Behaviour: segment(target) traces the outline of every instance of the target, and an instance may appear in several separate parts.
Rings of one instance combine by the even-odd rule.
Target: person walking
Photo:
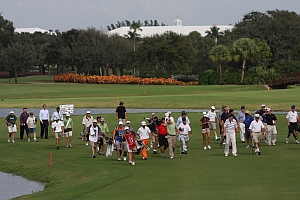
[[[55,121],[52,119],[57,118],[55,119],[59,118],[61,122],[62,120],[63,122],[63,116],[64,115],[60,114],[60,107],[57,107],[55,113],[54,111],[51,118],[51,122]]]
[[[149,137],[151,132],[149,128],[146,126],[146,122],[144,121],[141,122],[141,127],[138,129],[137,134],[138,134],[140,138],[147,147],[149,144]],[[147,153],[147,149],[144,147],[143,146],[142,153],[142,158],[143,160],[147,160],[148,156]]]
[[[179,134],[179,132],[177,124],[171,122],[171,120],[167,120],[167,125],[166,123],[167,128],[167,132],[168,134],[167,138],[169,150],[170,159],[173,160],[175,155],[174,155],[176,144],[176,136],[180,135]]]
[[[223,105],[222,104],[222,109],[219,111],[217,119],[219,124],[220,138],[223,142],[223,127],[221,117],[224,112],[225,112],[225,107],[227,106]],[[226,144],[225,140],[223,144]]]
[[[72,118],[71,119],[69,112],[68,114],[67,112],[66,117],[63,121],[64,125],[64,135],[66,144],[66,148],[72,148],[72,135],[74,132],[74,124]]]
[[[119,121],[118,125],[119,126],[114,129],[113,138],[113,140],[112,140],[115,147],[117,151],[117,155],[118,159],[116,160],[121,161],[122,149],[123,151],[122,142],[122,135],[123,135],[125,131],[124,130],[124,126],[122,121]],[[126,157],[124,154],[124,158]],[[126,159],[123,160],[126,161]]]
[[[125,124],[125,120],[127,119],[126,107],[125,109],[124,103],[122,100],[119,104],[119,105],[116,109],[116,120],[120,120],[118,121],[122,120],[123,124]]]
[[[126,126],[129,127],[130,131],[134,133],[132,134],[135,134],[134,129],[131,125],[131,122],[130,121],[126,121]]]
[[[93,123],[93,116],[91,116],[91,112],[90,111],[86,111],[86,116],[84,116],[82,122],[84,133],[88,133],[89,131],[89,129],[88,129]],[[88,146],[89,138],[89,134],[85,134],[86,146]]]
[[[228,119],[225,121],[224,126],[224,138],[226,135],[226,143],[224,153],[226,157],[228,156],[229,152],[229,147],[231,143],[232,145],[232,155],[235,157],[239,156],[237,154],[236,139],[236,135],[238,131],[238,127],[237,122],[234,118],[234,115],[232,114],[230,114]]]
[[[289,142],[289,138],[292,133],[293,135],[296,140],[296,144],[299,144],[298,137],[298,130],[299,132],[298,123],[299,122],[298,119],[299,119],[298,116],[297,111],[295,109],[295,105],[292,105],[291,107],[291,111],[289,111],[286,117],[286,119],[288,126],[288,134],[286,140],[286,144],[290,143]]]
[[[43,138],[45,134],[45,139],[50,139],[48,138],[48,134],[49,118],[49,112],[46,107],[46,104],[43,104],[42,109],[39,113],[39,117],[41,129],[40,137]]]
[[[93,124],[88,127],[87,126],[87,130],[86,134],[89,135],[89,139],[91,147],[92,157],[92,158],[96,158],[95,154],[95,150],[98,140],[98,139],[101,134],[101,130],[99,126],[97,124],[97,120],[95,119],[93,119],[92,123]]]
[[[171,111],[168,111],[165,115],[165,121],[166,121],[168,117],[170,119],[172,123],[175,123],[174,118],[170,115],[172,115]]]
[[[250,111],[248,110],[246,110],[245,113],[245,136],[246,144],[247,142],[246,148],[249,148],[249,142],[250,134],[250,130],[249,128],[251,123],[254,119],[251,115]]]
[[[34,142],[38,142],[36,136],[36,126],[37,120],[34,115],[33,112],[30,112],[29,118],[28,116],[26,123],[28,128],[28,133],[27,138],[28,136],[28,142],[30,142],[31,138],[31,134],[33,134],[34,140]]]
[[[10,111],[9,115],[7,116],[5,121],[8,128],[8,132],[9,132],[8,136],[8,140],[7,140],[9,143],[12,138],[12,143],[15,143],[15,134],[17,131],[18,124],[17,117],[15,115],[14,111]]]
[[[217,127],[216,123],[217,115],[215,111],[215,106],[211,106],[211,110],[207,113],[207,117],[209,118],[209,122],[211,122],[207,125],[209,125],[209,130],[213,130],[215,138],[216,141],[221,139],[217,136],[216,125]]]
[[[271,108],[267,108],[267,114],[264,116],[266,116],[267,126],[267,132],[266,130],[267,135],[266,136],[268,145],[271,146],[271,145],[275,146],[277,136],[277,132],[276,127],[277,119],[275,115],[272,112]]]
[[[242,143],[245,143],[245,106],[241,106],[241,109],[238,114],[237,120],[239,124],[240,136],[240,140],[241,138]]]
[[[229,108],[226,106],[224,106],[223,111],[221,115],[221,118],[220,118],[222,130],[221,138],[223,142],[223,144],[226,144],[226,140],[224,139],[223,141],[223,136],[227,135],[225,134],[224,133],[224,124],[227,118],[228,120],[229,116]]]
[[[52,124],[52,136],[55,136],[56,142],[56,150],[59,150],[60,148],[60,142],[61,138],[64,133],[64,123],[58,118],[54,117],[53,120],[54,120]]]
[[[180,132],[179,139],[181,148],[180,150],[182,154],[187,154],[187,145],[186,145],[189,140],[189,134],[192,138],[192,134],[191,130],[192,131],[190,127],[187,123],[185,117],[184,119],[183,117],[182,122],[178,127],[178,128]]]
[[[187,114],[184,110],[183,112],[182,110],[181,115],[178,119],[176,125],[177,123],[177,126],[182,123],[182,118],[186,118],[186,122],[190,125],[190,121],[188,117],[187,118]]]
[[[135,154],[137,151],[136,139],[134,133],[130,131],[130,129],[127,125],[124,130],[125,130],[125,134],[122,135],[123,139],[122,140],[122,146],[127,145],[129,161],[130,166],[131,165],[135,165]]]
[[[260,116],[259,114],[255,114],[255,120],[252,121],[249,128],[250,129],[250,133],[252,137],[255,144],[255,153],[259,155],[261,153],[259,148],[259,144],[262,137],[262,133],[264,132],[264,126],[261,120],[260,121]]]
[[[158,154],[157,152],[158,146],[158,142],[159,142],[158,138],[157,125],[157,120],[158,120],[157,116],[155,116],[152,123],[149,124],[149,128],[151,132],[150,137],[151,135],[151,139],[152,145],[151,145],[153,148],[153,154]]]
[[[209,115],[203,115],[203,116],[200,120],[200,126],[202,126],[202,130],[203,142],[204,150],[209,149],[211,149],[210,142],[210,131],[209,126],[211,122],[209,117],[207,116]],[[206,148],[206,137],[208,141],[208,145]]]
[[[165,151],[168,147],[167,134],[167,128],[165,118],[162,118],[162,121],[160,125],[158,126],[157,127],[158,137],[160,148],[162,154],[162,158],[166,157],[165,156]],[[167,119],[167,120],[172,122],[170,118]]]
[[[28,136],[28,127],[27,123],[26,123],[29,116],[29,114],[27,112],[27,108],[23,108],[23,111],[21,115],[20,116],[20,139],[23,140],[24,135],[24,131],[26,131],[26,136]],[[30,142],[30,138],[26,138],[28,139],[28,142]]]
[[[100,118],[100,124],[98,118],[97,120],[97,124],[100,128],[103,135],[104,136],[100,137],[100,142],[102,138],[102,145],[98,145],[100,146],[97,148],[99,156],[100,154],[105,155],[104,153],[105,147],[106,142],[105,137],[108,137],[109,133],[109,129],[107,123],[106,124],[104,118]],[[101,149],[101,154],[100,151],[100,147]]]

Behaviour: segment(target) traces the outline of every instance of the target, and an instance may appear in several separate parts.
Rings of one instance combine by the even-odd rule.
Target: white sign
[[[74,111],[74,104],[69,104],[71,105],[60,105],[60,114],[68,114],[66,113],[72,114]]]

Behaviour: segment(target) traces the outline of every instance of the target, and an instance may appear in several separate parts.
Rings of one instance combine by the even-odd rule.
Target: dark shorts
[[[249,128],[245,128],[245,138],[248,139],[250,138],[250,129]]]
[[[36,132],[36,128],[29,128],[28,131],[28,133],[32,133]]]
[[[289,125],[288,128],[289,133],[294,133],[294,131],[299,131],[298,124],[299,123],[290,123],[290,127]]]
[[[159,145],[162,146],[168,147],[168,142],[166,136],[167,135],[159,135],[161,134],[158,135]]]

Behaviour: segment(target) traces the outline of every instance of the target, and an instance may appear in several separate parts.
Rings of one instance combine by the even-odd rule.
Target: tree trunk
[[[48,76],[50,76],[50,65],[48,65]]]
[[[134,46],[133,50],[135,51],[135,33],[134,36]]]
[[[14,77],[15,81],[14,81],[16,85],[17,83],[17,71],[15,69],[14,73]]]
[[[224,81],[223,80],[222,73],[222,67],[221,63],[219,67],[220,73],[220,82]]]
[[[242,70],[241,81],[242,83],[244,79],[244,72],[246,60],[243,60]]]

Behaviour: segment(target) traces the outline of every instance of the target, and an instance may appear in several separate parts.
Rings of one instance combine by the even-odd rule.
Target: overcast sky
[[[5,19],[13,21],[15,28],[34,28],[36,27],[48,30],[56,30],[65,31],[74,28],[85,28],[89,27],[104,28],[109,24],[124,20],[143,20],[157,19],[159,23],[163,22],[167,25],[172,25],[173,20],[178,17],[183,21],[183,25],[197,26],[206,25],[214,25],[212,24],[223,25],[234,24],[242,19],[243,15],[253,11],[259,11],[263,12],[276,9],[294,11],[300,14],[300,0],[0,0],[0,10]]]

